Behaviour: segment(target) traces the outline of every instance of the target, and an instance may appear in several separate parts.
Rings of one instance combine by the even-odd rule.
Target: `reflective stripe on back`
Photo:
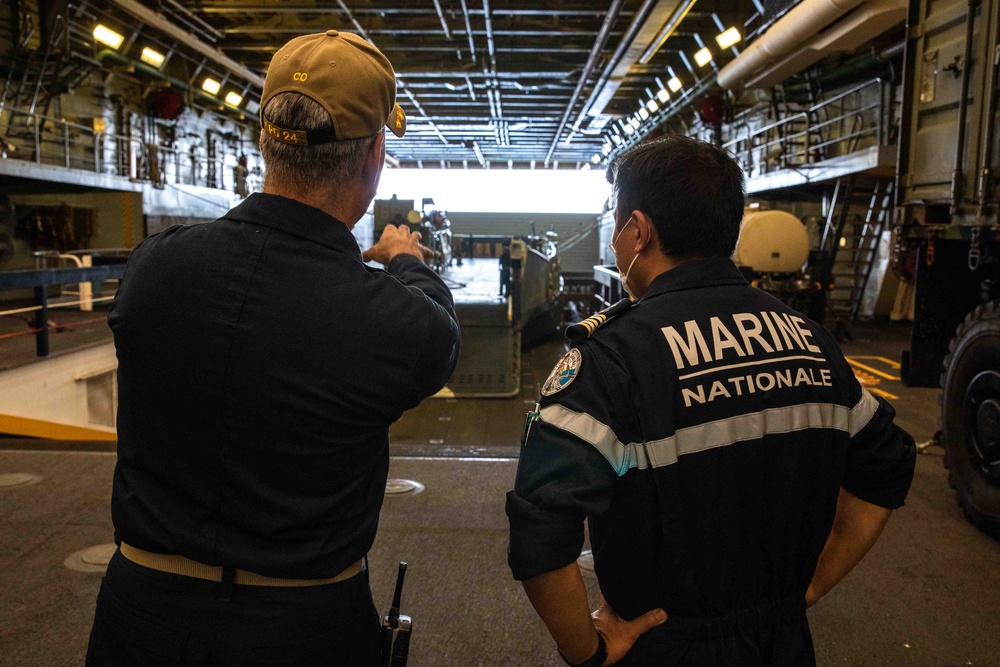
[[[611,428],[586,413],[576,412],[558,404],[552,404],[540,409],[540,419],[585,441],[600,451],[620,476],[632,468],[662,467],[676,463],[680,456],[691,454],[775,434],[783,434],[817,428],[832,429],[849,433],[852,437],[868,423],[878,408],[878,401],[865,389],[853,409],[831,403],[809,403],[778,408],[771,408],[758,412],[739,415],[678,430],[672,436],[644,443],[622,443]]]

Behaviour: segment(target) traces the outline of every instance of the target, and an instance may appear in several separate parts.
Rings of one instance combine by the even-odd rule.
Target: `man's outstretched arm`
[[[832,530],[818,561],[813,577],[806,594],[806,606],[812,606],[846,576],[862,559],[876,542],[887,522],[892,510],[863,501],[841,487]]]

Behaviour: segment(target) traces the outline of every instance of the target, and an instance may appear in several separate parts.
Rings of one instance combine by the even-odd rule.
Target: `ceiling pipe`
[[[649,61],[666,42],[694,5],[696,0],[685,0],[685,2],[676,9],[673,14],[647,49],[640,57],[638,61],[640,65],[646,65]]]
[[[402,81],[398,81],[399,87],[414,106],[423,120],[428,123],[434,132],[435,132],[445,145],[450,144],[442,132],[430,117],[426,113],[416,98],[416,97],[405,85]]]
[[[172,23],[161,14],[145,7],[135,0],[111,0],[117,5],[143,23],[152,27],[162,32],[221,66],[231,73],[244,79],[259,89],[263,88],[264,79],[260,76],[245,66],[206,44]]]
[[[449,41],[453,39],[448,26],[442,9],[440,4],[440,0],[433,0],[434,5],[441,23],[444,33],[446,37]]]
[[[342,0],[337,0],[338,4],[349,20],[358,32],[361,35],[370,43],[374,46],[375,45],[364,29],[354,16],[350,9]]]
[[[566,126],[569,117],[585,85],[596,65],[604,46],[609,38],[611,30],[621,11],[624,0],[614,0],[600,29],[583,71],[571,96],[564,113],[554,135],[544,162],[547,167],[557,146],[563,130]]]
[[[237,62],[217,49],[213,49],[209,45],[173,24],[162,14],[146,8],[134,0],[111,0],[117,5],[143,23],[168,35],[182,44],[204,56],[218,65],[222,66],[229,72],[245,79],[260,89],[264,89],[264,78],[241,63]]]
[[[461,4],[466,28],[466,32],[468,39],[472,64],[476,62],[476,55],[471,24],[470,15],[467,4],[467,0],[461,0]]]
[[[573,126],[573,132],[578,131],[581,124],[593,106],[594,102],[605,86],[624,55],[644,25],[650,13],[659,0],[646,0],[636,13],[632,22],[594,86],[590,94]]]
[[[175,0],[165,0],[169,5],[187,17],[201,29],[216,40],[223,38],[224,36],[221,32],[199,17]]]
[[[495,48],[490,9],[488,0],[483,0],[483,9],[485,22],[487,41],[488,53],[490,60],[490,64],[491,72],[496,72]]]
[[[739,88],[757,71],[785,55],[834,21],[861,4],[864,0],[804,0],[774,24],[743,51],[741,55],[726,65],[718,74],[718,83],[722,88],[731,89]]]

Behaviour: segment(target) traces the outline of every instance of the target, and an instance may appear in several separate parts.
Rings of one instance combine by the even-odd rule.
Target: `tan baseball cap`
[[[398,137],[403,137],[406,127],[405,113],[396,101],[396,87],[394,70],[384,55],[370,43],[355,34],[334,30],[323,33],[304,35],[291,40],[274,54],[266,75],[261,101],[261,121],[263,129],[281,142],[305,146],[373,136],[385,125]],[[308,96],[326,109],[333,120],[333,127],[307,131],[300,128],[283,128],[272,123],[263,115],[267,104],[275,95],[285,92],[295,92]]]

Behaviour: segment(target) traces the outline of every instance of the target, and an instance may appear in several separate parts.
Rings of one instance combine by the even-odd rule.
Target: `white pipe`
[[[853,51],[906,19],[908,0],[871,0],[829,29],[805,41],[802,45],[756,72],[742,82],[745,88],[768,88],[803,70],[833,52]]]
[[[791,51],[822,29],[862,3],[865,0],[804,0],[768,29],[763,35],[759,37],[735,59],[726,65],[718,74],[718,83],[722,88],[731,89],[740,87],[753,73]]]

